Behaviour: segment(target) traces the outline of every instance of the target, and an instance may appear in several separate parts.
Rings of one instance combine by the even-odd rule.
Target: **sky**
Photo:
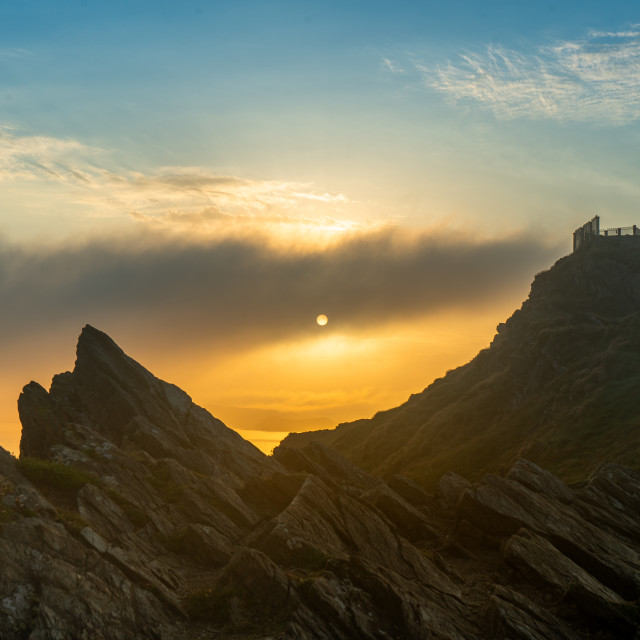
[[[73,368],[76,337],[87,322],[104,331],[155,374],[184,388],[198,402],[267,452],[289,431],[331,427],[396,405],[489,345],[497,327],[526,299],[532,277],[571,250],[571,231],[598,213],[604,228],[639,223],[640,6],[631,2],[412,1],[391,3],[374,0],[324,1],[0,0],[0,445],[17,453],[20,431],[15,402],[23,385],[33,379],[48,387],[53,374]],[[328,315],[326,326],[316,324],[318,314]]]

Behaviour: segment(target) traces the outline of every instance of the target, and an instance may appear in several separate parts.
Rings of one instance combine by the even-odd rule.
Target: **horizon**
[[[17,453],[20,435],[16,404],[20,389],[32,379],[48,388],[52,375],[73,368],[76,338],[86,323],[108,333],[125,352],[159,377],[183,388],[198,403],[267,452],[290,430],[326,428],[398,405],[448,370],[464,364],[491,341],[496,329],[526,298],[534,275],[571,251],[571,232],[596,214],[617,226],[636,224],[640,86],[640,9],[623,2],[564,2],[535,6],[459,1],[446,5],[412,2],[393,7],[381,2],[264,2],[174,3],[35,0],[1,7],[0,174],[4,196],[0,211],[1,394],[0,445]]]

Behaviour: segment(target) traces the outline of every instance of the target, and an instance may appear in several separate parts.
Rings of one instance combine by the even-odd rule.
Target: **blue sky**
[[[640,7],[630,2],[261,2],[1,0],[0,5],[0,265],[0,306],[13,311],[0,321],[7,409],[0,423],[14,430],[13,403],[23,375],[48,376],[60,368],[80,327],[88,321],[139,349],[139,357],[187,386],[195,384],[204,404],[236,411],[278,411],[294,420],[322,416],[325,424],[395,404],[446,369],[465,361],[492,338],[493,328],[526,296],[532,275],[569,250],[572,229],[599,212],[604,227],[639,223]],[[323,375],[302,374],[268,384],[284,355],[299,364],[320,357]],[[374,378],[370,364],[338,383],[327,372],[329,354],[339,369],[356,357],[385,364]],[[331,309],[329,325],[318,334],[312,319]],[[234,383],[227,382],[214,360],[240,372]],[[208,272],[198,279],[194,270],[204,246]],[[174,313],[167,291],[180,292],[182,314]],[[462,283],[471,271],[478,293],[471,298]],[[218,306],[199,303],[215,290]],[[278,291],[273,309],[263,290]],[[234,361],[223,342],[243,352]],[[426,343],[433,361],[423,366]],[[336,274],[336,265],[347,265],[348,273]],[[376,267],[369,257],[384,251]],[[215,380],[217,395],[206,389]]]
[[[398,220],[420,226],[455,219],[466,225],[481,217],[515,228],[538,223],[531,218],[566,216],[569,227],[579,222],[587,205],[616,212],[626,222],[638,192],[624,196],[624,186],[635,171],[638,104],[638,35],[605,37],[597,34],[635,33],[639,12],[632,3],[418,2],[87,2],[4,2],[0,8],[0,122],[18,138],[39,135],[89,146],[82,160],[116,171],[156,172],[161,167],[194,167],[254,179],[313,184],[318,192],[340,193],[362,204],[349,213],[359,220]],[[608,52],[617,64],[608,85],[581,68],[587,57]],[[591,83],[586,95],[564,94],[557,81],[574,75],[581,70],[577,83]],[[488,71],[495,86],[483,95],[478,93],[478,70]],[[4,223],[5,233],[25,233],[15,219]],[[538,91],[549,103],[547,112],[526,91]],[[593,189],[594,172],[607,183],[600,192]],[[518,196],[528,202],[518,211]],[[621,92],[609,105],[614,88]]]

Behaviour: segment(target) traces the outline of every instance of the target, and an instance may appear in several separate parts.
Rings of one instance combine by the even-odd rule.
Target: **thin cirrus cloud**
[[[383,57],[382,62],[383,68],[392,73],[397,74],[405,74],[406,72],[404,68],[400,66],[397,62],[387,57]]]
[[[176,241],[176,237],[132,237],[127,240],[97,239],[76,246],[40,247],[0,245],[0,342],[17,341],[65,327],[78,329],[86,323],[133,333],[143,341],[153,339],[173,347],[198,342],[219,350],[243,348],[311,335],[319,308],[333,319],[328,330],[351,331],[412,318],[458,306],[470,308],[488,304],[526,284],[534,272],[543,267],[559,254],[559,247],[546,245],[533,235],[478,242],[467,238],[432,235],[410,236],[389,228],[371,233],[357,233],[328,248],[286,252],[247,237],[212,241]]]
[[[250,216],[281,215],[293,221],[298,211],[303,218],[305,212],[342,214],[349,201],[343,194],[319,193],[309,184],[287,181],[251,179],[217,173],[201,167],[163,167],[147,171],[133,170],[119,166],[115,155],[103,149],[88,146],[74,139],[63,139],[47,136],[21,135],[9,126],[0,126],[0,182],[29,184],[36,183],[52,185],[60,189],[60,199],[65,204],[72,204],[80,208],[84,215],[121,216],[150,221],[154,218],[165,218],[165,223],[177,214],[189,214],[214,208],[220,210],[228,221],[237,216],[246,222]]]
[[[77,173],[76,178],[80,180],[81,173],[76,172],[73,165],[80,165],[87,160],[88,154],[94,154],[98,151],[72,139],[63,139],[41,135],[31,136],[19,136],[13,128],[5,125],[0,125],[0,181],[6,181],[27,180],[31,181],[44,179],[48,180],[63,181],[69,180]]]
[[[446,65],[434,67],[416,63],[426,84],[456,101],[471,101],[489,108],[500,118],[527,117],[621,125],[640,118],[640,31],[634,29],[613,32],[591,31],[582,39],[557,42],[526,53],[491,45],[483,52],[467,52],[460,55],[457,61],[449,61]]]

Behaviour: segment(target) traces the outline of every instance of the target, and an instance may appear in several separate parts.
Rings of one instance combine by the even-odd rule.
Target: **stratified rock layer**
[[[640,477],[634,472],[612,464],[601,466],[583,488],[571,488],[531,462],[519,459],[505,477],[487,476],[476,485],[453,473],[442,477],[434,497],[401,475],[386,481],[358,469],[334,451],[316,443],[296,450],[282,448],[270,459],[191,401],[183,391],[160,380],[123,353],[107,335],[87,326],[80,337],[75,371],[55,377],[49,392],[31,382],[18,400],[23,426],[20,462],[0,451],[0,639],[123,640],[128,638],[187,639],[221,638],[354,639],[612,639],[637,637],[640,555],[638,550]]]

